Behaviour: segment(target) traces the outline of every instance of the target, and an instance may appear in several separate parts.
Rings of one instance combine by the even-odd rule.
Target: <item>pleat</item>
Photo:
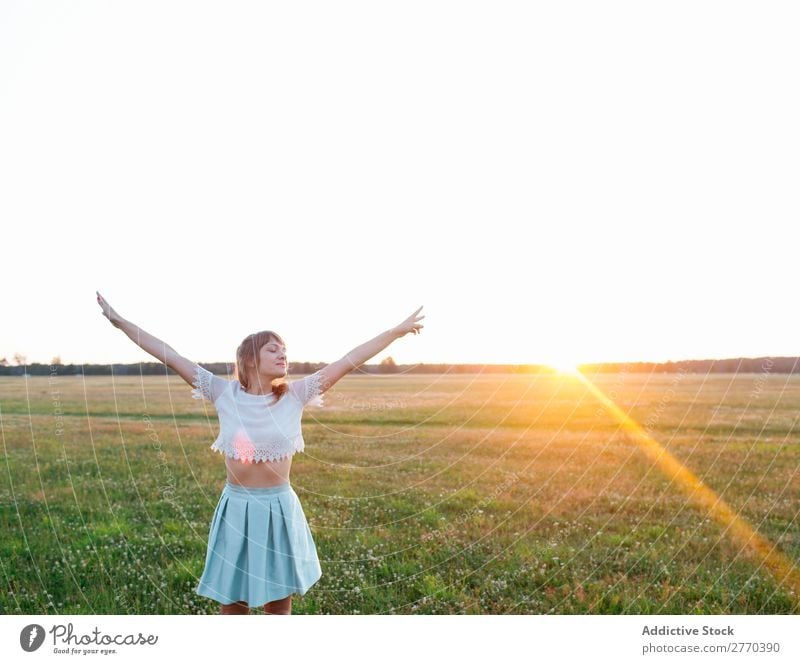
[[[264,596],[264,585],[267,579],[268,553],[264,543],[266,538],[268,517],[268,511],[269,499],[259,497],[247,502],[248,515],[247,524],[247,536],[245,540],[245,548],[247,553],[245,567],[246,573],[243,582],[243,595],[250,599],[254,603]]]
[[[293,490],[279,495],[279,503],[282,514],[282,521],[287,552],[287,561],[291,570],[293,586],[302,590],[301,595],[322,576],[316,549],[311,532],[298,497]]]
[[[223,586],[224,576],[223,572],[224,564],[224,545],[225,539],[224,534],[228,502],[228,496],[223,493],[215,509],[209,533],[208,544],[205,567],[203,573],[196,589],[199,594],[207,596],[223,603],[232,603],[237,600],[231,600],[225,595]]]
[[[292,556],[292,548],[290,539],[287,535],[285,518],[281,509],[281,496],[286,494],[280,494],[272,504],[270,514],[270,535],[269,540],[270,544],[272,573],[271,578],[272,583],[271,592],[279,599],[287,596],[298,589],[297,581]]]
[[[226,547],[226,563],[229,567],[227,574],[232,580],[230,585],[231,589],[231,596],[247,598],[249,590],[247,584],[249,569],[249,551],[248,542],[250,533],[249,522],[249,511],[250,506],[248,502],[234,499],[230,501],[235,505],[233,512],[235,516],[228,524],[229,537]]]

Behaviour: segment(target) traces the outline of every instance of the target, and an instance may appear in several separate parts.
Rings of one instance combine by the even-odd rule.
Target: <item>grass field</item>
[[[318,548],[323,576],[303,599],[295,597],[293,613],[770,614],[800,612],[800,590],[786,579],[779,581],[750,546],[665,475],[615,417],[578,379],[568,375],[467,375],[348,376],[326,395],[326,408],[305,410],[306,453],[295,455],[291,482],[301,499]],[[204,563],[209,524],[226,476],[222,457],[208,448],[219,430],[213,405],[190,398],[190,388],[178,377],[55,377],[0,377],[0,418],[3,461],[0,479],[0,612],[20,614],[218,613],[218,605],[193,593]],[[588,378],[789,561],[800,562],[800,436],[800,377],[783,375],[642,375],[619,373]]]

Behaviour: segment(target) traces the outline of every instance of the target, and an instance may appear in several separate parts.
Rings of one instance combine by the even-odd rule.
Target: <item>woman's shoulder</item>
[[[318,370],[299,379],[294,380],[289,383],[289,390],[303,407],[309,405],[320,406],[324,406],[323,395],[323,383],[324,375],[322,370]]]

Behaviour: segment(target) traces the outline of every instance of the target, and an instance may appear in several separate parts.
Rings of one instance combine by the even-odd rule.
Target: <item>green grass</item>
[[[348,376],[326,395],[326,408],[305,411],[306,453],[295,456],[291,481],[303,503],[318,549],[324,575],[303,599],[295,597],[293,613],[792,614],[800,611],[796,587],[778,581],[744,543],[737,541],[654,465],[583,385],[573,378],[545,375],[485,375]],[[1,459],[0,486],[0,614],[218,613],[218,605],[193,593],[205,559],[208,527],[226,475],[222,457],[208,448],[218,431],[214,406],[191,398],[189,386],[176,377],[0,378]],[[595,384],[760,533],[792,561],[800,560],[798,415],[800,378],[785,376],[650,376],[616,374],[591,377]]]

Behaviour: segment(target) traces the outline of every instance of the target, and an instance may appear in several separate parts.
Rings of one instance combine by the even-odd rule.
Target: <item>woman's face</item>
[[[276,376],[282,376],[286,374],[288,368],[288,364],[285,346],[274,340],[272,340],[262,346],[260,350],[260,365],[261,373]]]

